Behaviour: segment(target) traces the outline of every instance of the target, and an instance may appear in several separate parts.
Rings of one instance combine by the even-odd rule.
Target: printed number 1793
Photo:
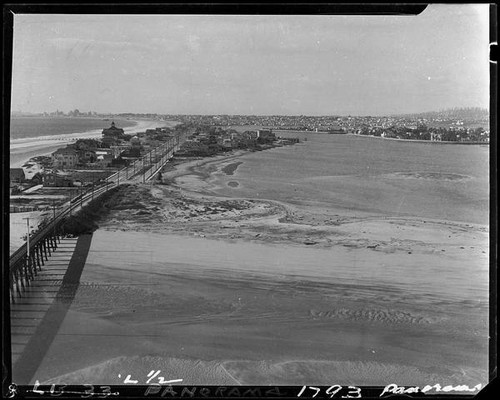
[[[346,388],[347,390],[343,396],[339,392],[345,387],[338,385],[334,385],[329,387],[329,388],[325,390],[325,394],[332,398],[338,394],[339,396],[336,397],[347,398],[361,398],[361,388],[353,386],[349,386]],[[308,390],[313,391],[311,398],[315,398],[321,391],[321,388],[317,387],[309,386],[303,386],[299,393],[296,397],[300,397]]]

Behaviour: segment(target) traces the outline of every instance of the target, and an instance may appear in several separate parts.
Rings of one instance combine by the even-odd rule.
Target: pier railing
[[[129,165],[107,177],[105,181],[96,187],[95,185],[63,204],[62,209],[36,231],[27,236],[27,241],[11,255],[9,260],[11,301],[15,302],[15,296],[22,297],[23,293],[48,259],[52,252],[56,250],[63,234],[61,227],[64,220],[87,204],[112,188],[125,183],[139,183],[151,180],[179,148],[185,138],[179,134],[170,138],[163,144],[153,149]]]

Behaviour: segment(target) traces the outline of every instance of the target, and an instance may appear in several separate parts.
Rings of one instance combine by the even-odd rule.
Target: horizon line
[[[434,110],[414,112],[389,113],[387,114],[349,114],[325,114],[321,115],[295,114],[238,114],[216,113],[212,114],[178,113],[139,112],[94,112],[98,115],[124,115],[129,114],[133,115],[148,114],[162,116],[167,116],[171,115],[178,116],[225,116],[262,117],[310,117],[314,118],[329,117],[394,117],[399,116],[449,112],[454,111],[476,110],[490,112],[489,107],[470,106],[468,107],[454,107],[438,110]],[[9,115],[18,114],[29,114],[34,115],[55,113],[60,110],[51,111],[32,112],[19,110],[12,110]],[[81,116],[90,116],[84,115],[90,111],[83,111]],[[75,110],[71,110],[66,112],[62,111],[65,115]]]

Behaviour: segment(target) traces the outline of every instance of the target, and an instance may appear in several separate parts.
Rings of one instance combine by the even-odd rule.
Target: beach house
[[[52,159],[54,168],[62,169],[69,168],[73,168],[79,163],[78,151],[71,147],[67,147],[65,148],[61,148],[52,153]]]
[[[112,121],[111,126],[108,128],[103,130],[102,133],[102,142],[104,146],[109,147],[113,145],[118,145],[125,137],[124,130],[116,127],[114,121]]]

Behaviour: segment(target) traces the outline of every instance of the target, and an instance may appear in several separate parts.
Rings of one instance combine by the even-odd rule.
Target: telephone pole
[[[22,218],[27,220],[27,261],[29,264],[30,256],[30,226],[29,222],[30,218],[28,217],[24,218]]]

